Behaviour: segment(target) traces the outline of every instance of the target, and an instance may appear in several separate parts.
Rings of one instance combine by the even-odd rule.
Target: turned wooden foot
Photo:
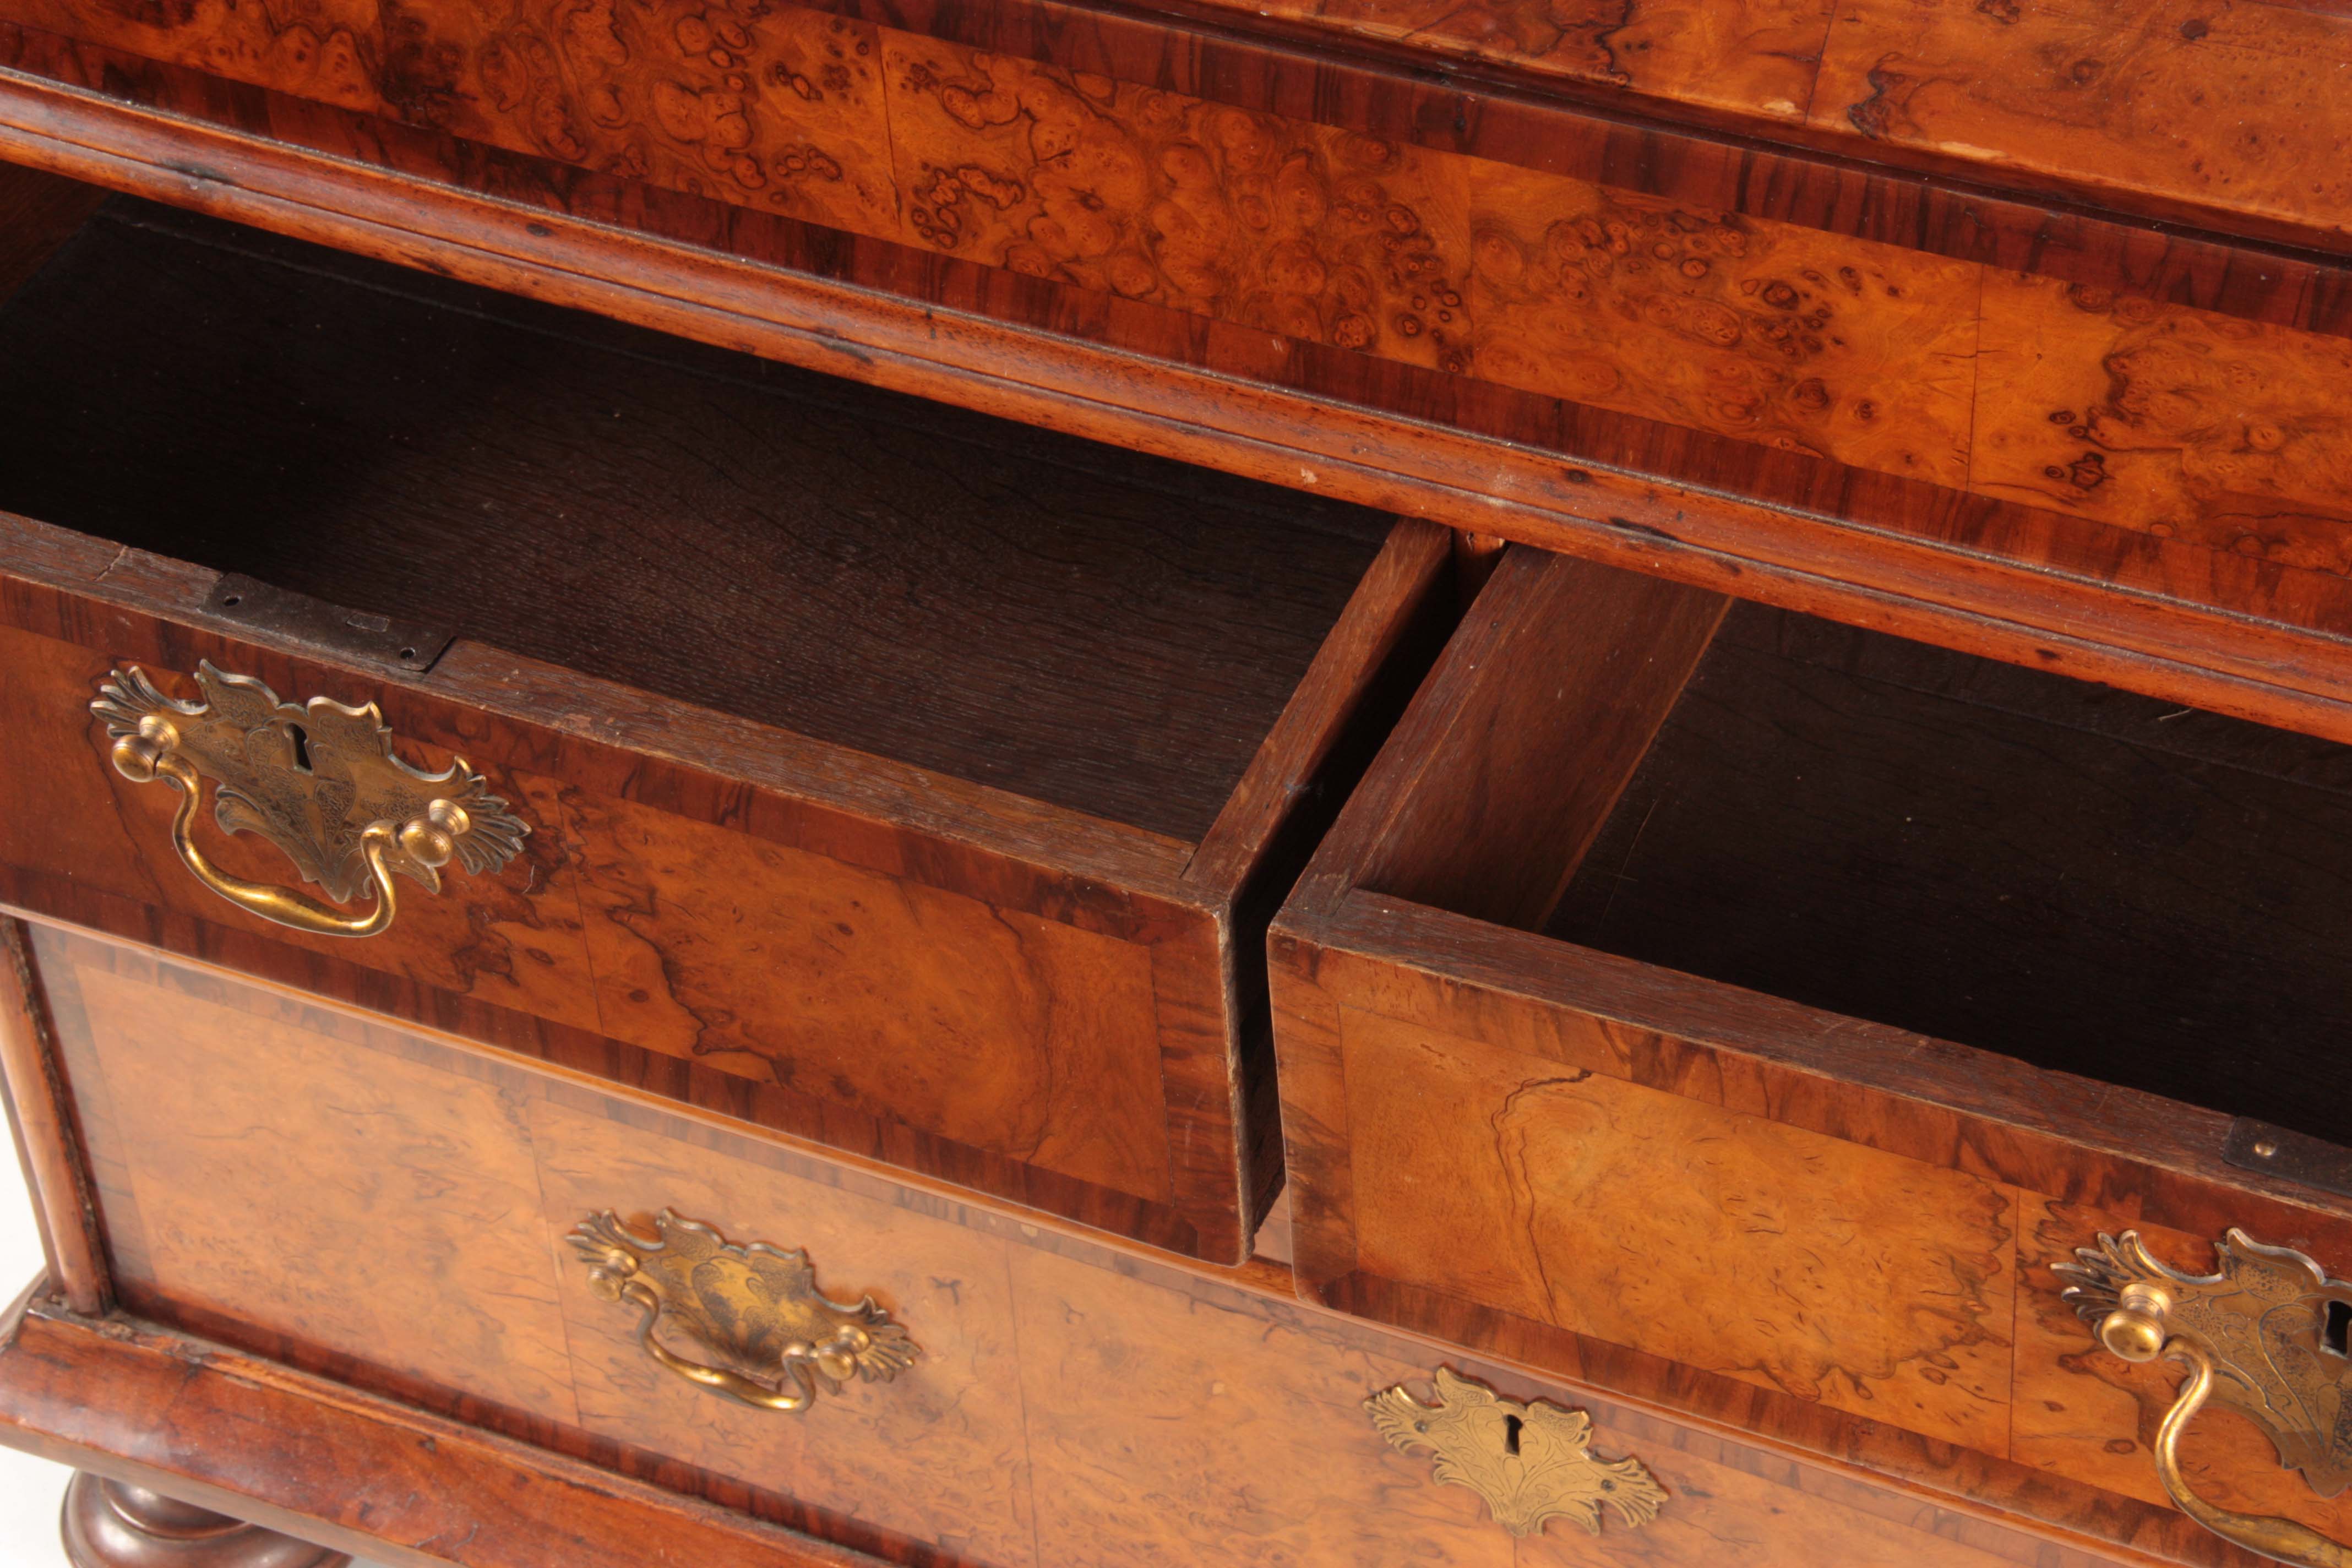
[[[79,1472],[68,1484],[63,1507],[62,1531],[67,1555],[75,1568],[344,1568],[352,1560],[346,1555],[168,1498],[160,1493]]]

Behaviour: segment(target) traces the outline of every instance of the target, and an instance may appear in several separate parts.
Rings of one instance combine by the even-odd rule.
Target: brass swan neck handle
[[[2109,1352],[2129,1362],[2174,1361],[2188,1372],[2159,1427],[2153,1453],[2159,1481],[2180,1510],[2215,1534],[2256,1553],[2302,1568],[2352,1568],[2352,1549],[2290,1518],[2238,1512],[2198,1496],[2182,1471],[2178,1450],[2187,1429],[2209,1403],[2227,1406],[2255,1423],[2275,1445],[2282,1463],[2299,1470],[2327,1496],[2352,1481],[2352,1363],[2340,1339],[2341,1326],[2352,1320],[2352,1286],[2330,1278],[2315,1260],[2294,1249],[2263,1246],[2233,1227],[2216,1248],[2221,1268],[2210,1277],[2182,1273],[2155,1258],[2136,1231],[2116,1238],[2104,1235],[2053,1270],[2072,1282],[2063,1294]]]
[[[2200,1344],[2176,1340],[2162,1352],[2166,1358],[2184,1363],[2189,1372],[2160,1425],[2154,1452],[2157,1472],[2167,1492],[2180,1510],[2213,1533],[2253,1552],[2303,1568],[2352,1568],[2352,1550],[2289,1518],[2240,1513],[2203,1500],[2191,1489],[2181,1469],[2177,1451],[2183,1434],[2212,1394],[2216,1374],[2213,1361]]]
[[[780,1347],[776,1352],[777,1378],[772,1384],[738,1372],[689,1360],[668,1349],[655,1334],[666,1306],[663,1297],[642,1279],[629,1279],[619,1287],[619,1299],[640,1309],[642,1314],[637,1332],[640,1346],[660,1365],[678,1377],[753,1408],[790,1413],[803,1410],[816,1400],[820,1373],[835,1386],[856,1377],[861,1357],[873,1344],[873,1336],[856,1325],[845,1323],[819,1342],[794,1341]]]
[[[90,705],[111,738],[110,761],[120,774],[136,784],[165,781],[180,795],[170,832],[176,855],[199,882],[227,901],[264,920],[312,934],[356,938],[375,935],[390,927],[397,910],[396,877],[404,875],[437,893],[441,868],[457,858],[469,871],[494,871],[518,852],[528,828],[461,759],[439,773],[424,773],[394,755],[390,732],[373,704],[355,709],[318,697],[303,707],[284,703],[260,680],[221,671],[205,662],[195,677],[205,700],[189,703],[168,698],[135,666],[113,670]],[[217,866],[195,843],[194,824],[206,776],[219,784],[215,816],[230,832],[253,831],[284,852],[306,878],[341,901],[371,900],[364,912],[351,913],[297,890],[243,879]]]
[[[916,1363],[922,1353],[902,1327],[869,1297],[852,1302],[831,1300],[818,1289],[813,1265],[804,1250],[730,1243],[713,1227],[664,1209],[649,1236],[625,1223],[612,1210],[588,1215],[567,1237],[587,1266],[589,1288],[605,1300],[639,1309],[638,1342],[655,1363],[679,1378],[752,1408],[798,1414],[815,1403],[820,1390],[837,1394],[855,1381],[889,1382]],[[728,1366],[688,1358],[664,1345],[656,1331],[665,1322]]]

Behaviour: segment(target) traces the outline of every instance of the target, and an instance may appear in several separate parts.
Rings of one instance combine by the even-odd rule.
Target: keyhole
[[[2352,1303],[2331,1300],[2326,1302],[2322,1341],[2324,1348],[2340,1357],[2352,1356]]]
[[[295,763],[301,771],[310,772],[311,765],[307,745],[307,734],[300,725],[288,725],[293,744]]]
[[[1506,1415],[1505,1451],[1507,1455],[1517,1456],[1520,1452],[1520,1440],[1524,1419],[1515,1415]]]

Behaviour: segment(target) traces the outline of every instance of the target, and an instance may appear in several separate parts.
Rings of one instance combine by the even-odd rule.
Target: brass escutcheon
[[[731,1245],[713,1227],[664,1210],[650,1238],[630,1228],[611,1211],[588,1216],[567,1238],[589,1265],[591,1287],[604,1299],[639,1308],[638,1342],[656,1363],[679,1377],[754,1408],[798,1413],[814,1403],[819,1389],[837,1395],[854,1379],[887,1382],[913,1365],[922,1352],[870,1296],[853,1303],[833,1301],[820,1293],[805,1250],[783,1251],[762,1243]],[[723,1364],[715,1365],[685,1358],[663,1344],[656,1332],[665,1321]]]
[[[1604,1505],[1628,1528],[1654,1520],[1667,1498],[1663,1488],[1637,1458],[1603,1461],[1591,1454],[1591,1425],[1588,1414],[1541,1401],[1522,1405],[1444,1366],[1433,1373],[1438,1403],[1423,1405],[1401,1384],[1375,1393],[1363,1402],[1376,1429],[1402,1453],[1433,1455],[1434,1480],[1472,1489],[1485,1500],[1494,1520],[1516,1538],[1538,1534],[1553,1516],[1570,1517],[1598,1534]]]
[[[194,876],[222,898],[263,919],[314,934],[362,937],[386,930],[395,915],[395,873],[439,892],[441,867],[454,858],[473,874],[494,872],[517,854],[529,829],[460,758],[438,774],[417,770],[392,752],[392,735],[375,705],[352,708],[320,697],[296,708],[257,679],[223,672],[206,660],[194,676],[205,700],[192,703],[168,698],[135,665],[114,668],[89,707],[106,724],[115,769],[136,784],[163,779],[181,795],[171,830],[173,847]],[[226,833],[254,832],[289,856],[305,880],[320,885],[330,899],[347,903],[372,890],[373,909],[352,915],[290,889],[244,880],[215,867],[193,840],[194,819],[206,776],[217,782],[215,819]]]
[[[2129,1362],[2171,1359],[2189,1371],[2153,1446],[2159,1481],[2179,1510],[2218,1535],[2258,1553],[2305,1568],[2352,1568],[2352,1550],[2290,1519],[2239,1513],[2207,1501],[2191,1489],[2180,1468],[2178,1449],[2183,1433],[2209,1401],[2245,1415],[2271,1438],[2283,1466],[2300,1470],[2317,1495],[2333,1498],[2352,1481],[2352,1359],[2345,1354],[2344,1330],[2352,1323],[2352,1285],[2330,1279],[2315,1261],[2297,1250],[2258,1244],[2233,1227],[2216,1247],[2221,1269],[2210,1277],[2182,1274],[2155,1258],[2136,1232],[2108,1237],[2051,1267],[2071,1284],[2063,1294],[2106,1349]]]

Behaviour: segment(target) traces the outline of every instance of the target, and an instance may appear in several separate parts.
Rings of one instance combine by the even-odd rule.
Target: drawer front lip
[[[1952,1164],[1999,1181],[2198,1231],[2235,1223],[2352,1244],[2352,1196],[2240,1164],[2225,1155],[2234,1119],[2224,1114],[1710,981],[1358,889],[1319,901],[1296,900],[1276,921],[1269,949],[1286,973],[1373,997],[1373,1007],[1408,1024],[1475,1019],[1483,997],[1499,1009],[1585,1020],[1643,1044],[1601,1070],[1928,1163]]]
[[[1189,846],[650,699],[461,642],[422,680],[341,669],[213,621],[203,608],[213,574],[19,519],[0,517],[0,637],[42,657],[18,667],[29,721],[54,731],[46,781],[16,773],[9,788],[41,799],[16,820],[105,824],[77,842],[51,834],[5,855],[6,900],[18,908],[243,964],[275,979],[584,1060],[602,1050],[624,1070],[745,1115],[1192,1254],[1238,1260],[1277,1152],[1268,1138],[1248,1169],[1231,1021],[1231,904],[1274,840],[1281,816],[1219,835],[1211,885],[1187,877]],[[135,662],[166,683],[205,658],[299,697],[379,698],[403,743],[438,761],[460,750],[533,825],[524,858],[494,878],[452,877],[442,899],[405,898],[394,927],[363,942],[292,935],[215,904],[171,858],[160,799],[111,777],[84,705],[109,668]],[[654,828],[687,846],[706,837],[784,889],[904,886],[926,928],[873,951],[978,938],[1004,947],[986,961],[1059,1037],[1035,1037],[1016,1015],[973,1015],[1007,1065],[1062,1056],[1045,1080],[1066,1086],[1066,1116],[1007,1076],[992,1111],[960,1091],[911,1100],[892,1052],[938,1050],[908,1022],[887,1051],[797,1073],[805,1028],[774,1055],[759,1032],[775,1027],[734,998],[722,949],[700,961],[712,993],[686,990],[670,931],[725,900],[724,878],[673,889],[660,879],[701,866],[692,847],[646,857]],[[1417,534],[1356,621],[1402,622],[1440,574],[1444,552]],[[1317,698],[1343,720],[1390,644],[1350,648]],[[1343,725],[1289,740],[1278,772],[1319,765]],[[835,998],[849,1022],[898,1004],[880,986]],[[267,854],[228,838],[218,853],[252,877],[278,874]],[[740,779],[677,759],[684,753],[741,757]],[[1024,943],[1056,943],[1061,973],[1037,972]],[[1289,811],[1293,790],[1259,787],[1253,810]],[[1086,1014],[1047,1003],[1055,987],[1088,997]],[[1114,986],[1086,980],[1108,962],[1125,976]],[[656,900],[677,912],[646,925]]]
[[[88,1435],[93,1415],[133,1458],[184,1433],[215,1398],[301,1386],[341,1414],[383,1407],[314,1378],[188,1342],[200,1332],[552,1449],[896,1557],[945,1548],[965,1561],[1087,1564],[1262,1560],[1261,1548],[1308,1563],[1380,1561],[1382,1548],[1409,1538],[1433,1554],[1428,1561],[1500,1568],[1532,1552],[1586,1552],[1570,1523],[1517,1549],[1475,1494],[1437,1484],[1427,1456],[1395,1452],[1367,1416],[1365,1401],[1399,1384],[1425,1404],[1442,1364],[1517,1400],[1541,1400],[1590,1413],[1594,1451],[1655,1477],[1666,1494],[1663,1512],[1645,1525],[1604,1520],[1603,1539],[1664,1568],[1713,1568],[1737,1539],[1769,1562],[1804,1541],[1835,1540],[1870,1568],[1988,1568],[1994,1563],[2106,1561],[2081,1550],[2052,1554],[2000,1519],[2000,1499],[1922,1508],[1922,1499],[1843,1465],[1824,1465],[1317,1311],[1265,1267],[1235,1274],[1118,1248],[717,1127],[688,1121],[603,1088],[520,1068],[460,1045],[404,1035],[360,1015],[288,1004],[233,979],[123,952],[118,960],[85,938],[44,937],[39,962],[51,993],[65,964],[85,969],[84,990],[109,993],[98,1033],[57,1018],[126,1301],[179,1335],[118,1320],[91,1337],[171,1359],[177,1419],[117,1419],[126,1391],[152,1388],[152,1361],[115,1358],[119,1380],[95,1382],[68,1415],[34,1394],[58,1363],[26,1384],[0,1347],[0,1426],[21,1434],[46,1422]],[[846,1296],[871,1287],[922,1345],[924,1356],[890,1384],[858,1384],[800,1416],[740,1410],[654,1373],[635,1343],[634,1316],[604,1300],[561,1237],[586,1211],[678,1202],[736,1234],[807,1247],[827,1288]],[[117,1115],[154,1074],[142,1062],[176,1059],[204,1105],[131,1106],[127,1121],[89,1098],[103,1079]],[[300,1255],[219,1247],[205,1239],[224,1226],[249,1229],[240,1194],[293,1194],[262,1228]],[[337,1515],[368,1527],[415,1517],[350,1468]],[[278,1404],[273,1430],[307,1438],[311,1426],[297,1400]],[[164,1009],[180,1032],[142,1030],[142,1010]],[[459,1280],[487,1274],[494,1296],[460,1289]],[[508,1449],[515,1474],[534,1468],[528,1451]],[[326,1174],[289,1188],[294,1169]]]

